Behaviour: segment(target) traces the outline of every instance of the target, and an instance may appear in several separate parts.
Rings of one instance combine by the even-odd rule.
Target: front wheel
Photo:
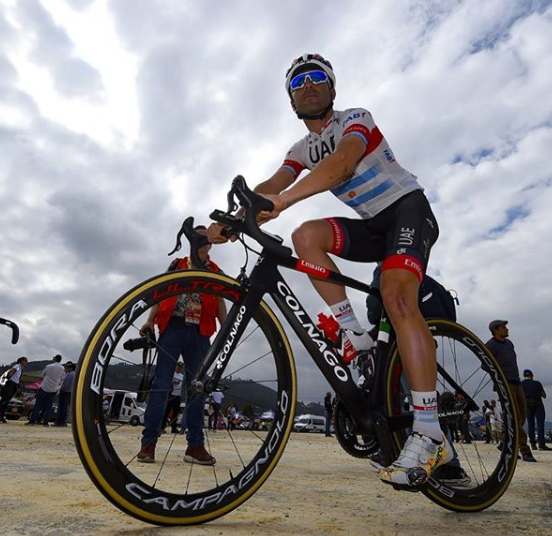
[[[187,443],[184,434],[161,434],[157,441],[154,464],[138,463],[137,455],[141,447],[141,429],[107,421],[103,408],[106,400],[111,400],[111,413],[120,411],[124,400],[144,400],[147,393],[139,393],[140,385],[144,385],[142,356],[149,353],[133,352],[140,347],[139,329],[145,321],[151,307],[172,296],[181,296],[184,302],[198,301],[198,296],[209,293],[224,301],[228,310],[242,299],[242,289],[238,282],[221,274],[191,270],[168,273],[154,277],[132,289],[115,303],[93,329],[80,356],[73,398],[73,432],[79,456],[92,481],[109,501],[125,512],[146,522],[162,525],[188,525],[206,522],[228,513],[253,495],[266,480],[280,459],[292,429],[296,398],[296,380],[293,356],[282,326],[266,303],[261,302],[232,354],[223,356],[227,363],[224,376],[216,387],[224,394],[223,407],[233,403],[239,409],[240,417],[254,423],[265,423],[263,430],[208,430],[208,405],[206,405],[204,422],[205,448],[217,461],[212,467],[183,461]],[[177,362],[183,359],[186,372],[186,355],[170,355],[158,340],[152,354]]]
[[[440,424],[456,454],[454,461],[437,469],[422,490],[427,497],[444,508],[459,512],[480,511],[494,504],[505,492],[514,474],[517,461],[518,443],[518,427],[513,396],[499,364],[483,343],[472,333],[461,325],[449,321],[436,319],[427,321],[436,346],[438,370],[437,385]],[[411,399],[410,389],[401,365],[398,349],[396,345],[390,351],[386,375],[387,409],[390,415],[401,415]],[[484,400],[489,401],[495,400],[503,425],[492,439],[487,436],[483,406]],[[400,451],[410,430],[401,429],[395,432],[394,437]]]

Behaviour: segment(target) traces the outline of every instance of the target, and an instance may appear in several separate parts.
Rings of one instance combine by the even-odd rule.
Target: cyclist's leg
[[[300,258],[324,267],[336,272],[340,271],[329,255],[329,253],[334,253],[335,245],[334,231],[329,220],[314,220],[303,223],[292,232],[292,239],[296,252]],[[329,305],[343,301],[347,298],[345,288],[341,286],[326,282],[319,279],[311,278],[311,282],[324,301]]]
[[[385,308],[394,327],[402,364],[411,389],[414,412],[413,433],[406,443],[398,459],[389,467],[380,471],[380,476],[384,481],[398,484],[417,485],[424,483],[438,466],[451,460],[453,456],[451,448],[439,425],[436,387],[437,373],[434,341],[418,306],[418,290],[426,269],[430,250],[438,236],[438,227],[427,200],[420,190],[408,195],[387,210],[376,224],[386,231],[387,249],[381,271],[381,292]]]
[[[331,218],[323,220],[317,220],[304,223],[292,233],[292,238],[296,251],[300,258],[324,267],[336,272],[340,271],[331,258],[330,254],[348,258],[351,241],[350,234],[358,238],[360,230],[361,238],[360,243],[364,243],[366,229],[363,220],[352,220],[341,218]],[[356,350],[367,350],[373,345],[373,341],[359,322],[349,301],[344,287],[339,285],[312,278],[311,281],[316,290],[329,307],[343,329],[347,330],[347,337],[351,342]],[[360,259],[350,259],[367,261],[365,248]],[[351,354],[344,350],[344,355],[354,356],[354,350]]]
[[[419,285],[417,277],[410,272],[401,269],[383,270],[381,278],[381,292],[385,307],[396,333],[401,360],[411,387],[415,391],[435,391],[436,376],[435,345],[425,321],[418,307],[418,291]]]

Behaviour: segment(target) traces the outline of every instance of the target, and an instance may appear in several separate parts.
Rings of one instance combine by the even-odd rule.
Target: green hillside
[[[245,380],[234,378],[224,380],[223,389],[224,395],[223,408],[233,402],[239,411],[258,414],[274,407],[276,399],[276,391],[271,387],[272,383],[268,384],[258,383],[251,380]],[[142,373],[141,366],[120,363],[109,367],[109,371],[106,381],[106,388],[138,392]],[[318,415],[324,415],[324,408],[319,404],[298,402],[296,409],[296,415],[308,413]],[[25,372],[35,375],[43,370],[46,365],[51,364],[50,360],[28,362]],[[9,367],[5,366],[0,368],[0,375]]]

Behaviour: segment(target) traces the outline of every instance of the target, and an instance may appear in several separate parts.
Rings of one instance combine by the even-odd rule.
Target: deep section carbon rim
[[[154,464],[138,463],[136,456],[140,449],[142,426],[132,426],[137,418],[143,423],[143,409],[139,400],[144,397],[148,382],[143,379],[143,357],[155,359],[158,348],[130,351],[122,346],[130,340],[139,339],[139,331],[151,307],[170,296],[212,294],[224,300],[228,309],[242,296],[238,282],[223,275],[200,271],[184,271],[160,275],[137,286],[116,302],[94,328],[81,354],[73,398],[73,429],[78,452],[91,479],[104,495],[120,509],[133,516],[154,524],[195,524],[212,520],[236,508],[254,493],[271,473],[283,451],[291,430],[296,400],[296,382],[293,358],[287,339],[279,322],[264,301],[258,308],[230,359],[219,387],[224,393],[223,408],[233,403],[238,411],[237,416],[220,418],[214,431],[207,430],[209,411],[205,406],[205,448],[218,460],[213,467],[183,462],[183,456],[187,446],[185,435],[170,432],[172,418],[180,426],[182,414],[170,415],[167,430],[158,440]],[[172,356],[176,363],[180,356]]]
[[[481,341],[467,329],[455,323],[444,320],[430,320],[428,323],[436,345],[438,368],[437,386],[441,427],[448,435],[457,454],[457,458],[460,468],[439,468],[422,490],[431,500],[448,509],[455,511],[478,511],[489,507],[501,497],[506,490],[514,473],[517,460],[518,442],[517,422],[512,395],[500,367]],[[387,382],[388,391],[387,408],[390,414],[397,415],[408,411],[408,400],[411,400],[409,386],[401,367],[399,354],[396,348],[390,352]],[[484,400],[495,400],[501,420],[500,429],[495,439],[500,439],[500,444],[487,442],[483,404]],[[394,434],[401,449],[409,430],[401,430]]]

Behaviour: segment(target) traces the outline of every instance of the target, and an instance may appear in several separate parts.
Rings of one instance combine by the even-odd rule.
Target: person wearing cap
[[[507,325],[509,321],[496,319],[490,322],[488,327],[493,337],[486,344],[487,347],[497,360],[502,369],[507,380],[514,398],[517,416],[518,420],[520,452],[523,460],[529,462],[536,462],[528,443],[527,436],[523,428],[523,425],[526,419],[526,406],[525,395],[521,384],[516,352],[513,343],[508,339],[509,331]]]
[[[259,214],[259,223],[278,217],[281,212],[306,199],[324,192],[330,192],[356,213],[356,218],[332,217],[303,222],[291,235],[297,255],[306,263],[303,271],[312,274],[306,267],[313,265],[339,273],[332,256],[358,262],[382,262],[381,293],[385,308],[396,332],[402,363],[411,388],[414,413],[413,431],[396,461],[388,467],[380,467],[380,480],[401,487],[422,486],[437,467],[452,460],[453,452],[439,425],[436,387],[437,375],[435,343],[418,306],[419,287],[427,268],[430,252],[439,235],[438,224],[422,187],[415,176],[399,164],[389,144],[368,110],[362,107],[334,110],[336,94],[336,77],[331,63],[319,54],[304,54],[293,61],[286,74],[285,87],[292,109],[309,132],[291,146],[278,170],[267,180],[256,186],[255,191],[273,202],[274,211]],[[337,353],[346,363],[373,347],[373,340],[359,321],[343,287],[312,277],[311,282],[332,313],[339,326],[336,335]],[[212,224],[208,231],[211,241],[219,243],[226,241],[218,224]]]
[[[534,380],[533,372],[529,369],[524,369],[523,374],[524,379],[521,383],[526,399],[528,431],[529,440],[533,449],[537,448],[535,437],[535,420],[536,425],[539,450],[552,450],[552,449],[546,446],[545,439],[545,410],[543,400],[546,396],[546,393],[541,382]]]

